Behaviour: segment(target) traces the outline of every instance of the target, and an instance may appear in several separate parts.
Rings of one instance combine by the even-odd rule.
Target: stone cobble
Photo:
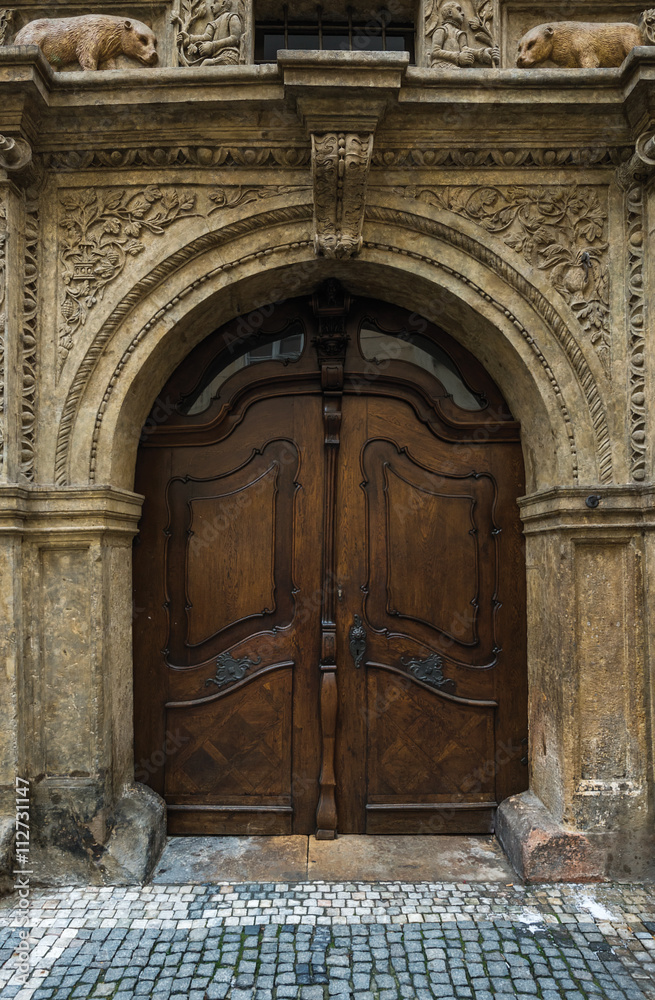
[[[655,1000],[655,903],[648,885],[537,886],[467,883],[363,883],[331,884],[315,883],[274,883],[34,890],[29,911],[30,974],[26,984],[18,980],[15,957],[21,914],[11,897],[0,902],[0,995],[8,1000],[57,1000],[107,998],[118,1000],[146,997],[162,1000],[399,1000],[522,998],[526,1000]]]

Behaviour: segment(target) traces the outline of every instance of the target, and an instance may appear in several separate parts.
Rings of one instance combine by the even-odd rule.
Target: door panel
[[[528,785],[524,762],[526,727],[525,616],[523,545],[516,498],[524,488],[518,428],[485,370],[442,332],[414,318],[384,303],[355,302],[337,285],[273,310],[267,327],[245,345],[237,323],[227,325],[197,348],[170,380],[161,397],[180,401],[173,413],[143,436],[135,486],[146,498],[134,563],[135,735],[137,774],[167,799],[170,833],[339,833],[473,833],[493,830],[495,804]]]
[[[137,709],[147,728],[136,727],[137,760],[168,740],[176,746],[153,783],[168,802],[168,832],[245,833],[313,832],[318,783],[318,681],[315,668],[319,655],[314,594],[320,591],[320,565],[315,556],[322,534],[322,448],[320,399],[307,397],[256,399],[226,435],[220,426],[199,445],[187,443],[184,427],[165,449],[146,449],[137,484],[155,502],[144,510],[143,538],[135,551],[135,603],[140,610],[135,629],[135,686]],[[158,717],[147,706],[153,699],[160,704]]]

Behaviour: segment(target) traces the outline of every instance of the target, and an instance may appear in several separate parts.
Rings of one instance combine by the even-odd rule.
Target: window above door
[[[339,1],[325,4],[303,3],[281,6],[268,0],[260,0],[255,7],[255,62],[274,62],[280,49],[367,52],[410,52],[410,61],[414,62],[415,2],[395,3],[392,8],[362,4],[353,5]]]

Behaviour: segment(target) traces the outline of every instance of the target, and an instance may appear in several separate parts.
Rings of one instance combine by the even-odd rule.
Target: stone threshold
[[[510,866],[497,840],[491,836],[375,836],[343,835],[332,841],[318,841],[313,837],[295,835],[291,836],[211,836],[169,838],[151,880],[155,884],[177,885],[212,884],[219,882],[394,882],[495,882],[510,884],[520,881]]]

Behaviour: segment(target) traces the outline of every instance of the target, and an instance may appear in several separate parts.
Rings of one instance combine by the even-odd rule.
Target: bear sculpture
[[[521,38],[518,47],[517,67],[527,68],[539,65],[549,60],[559,67],[574,68],[607,68],[620,66],[627,55],[635,46],[646,44],[642,30],[636,25],[629,23],[603,23],[562,21],[535,26]]]
[[[157,63],[156,38],[151,28],[136,19],[109,15],[89,14],[70,18],[39,19],[28,23],[16,35],[13,45],[38,45],[50,63],[57,68],[77,62],[83,70],[96,70],[100,64],[107,62],[122,54],[147,66],[153,66]]]

